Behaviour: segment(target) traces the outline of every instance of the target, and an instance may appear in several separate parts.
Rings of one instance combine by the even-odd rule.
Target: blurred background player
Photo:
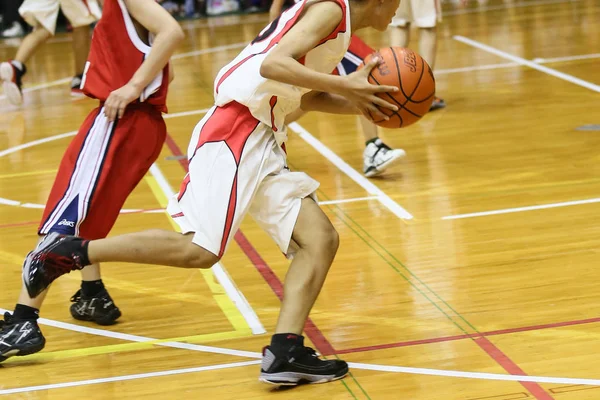
[[[363,172],[365,176],[370,177],[377,176],[405,156],[405,151],[401,149],[392,149],[379,138],[378,127],[366,118],[360,115],[359,119],[362,129],[362,133],[365,140],[365,148],[363,152]],[[343,59],[334,70],[334,74],[345,75],[350,74],[356,70],[366,56],[375,51],[367,45],[359,38],[353,35],[351,39],[350,46]],[[273,0],[269,13],[270,21],[275,20],[280,14],[286,0]],[[288,118],[285,122],[290,123],[301,117],[305,113],[299,110]]]
[[[400,5],[390,25],[391,46],[408,47],[409,43],[411,23],[415,25],[419,28],[419,42],[418,53],[422,56],[433,70],[436,61],[437,43],[437,23],[441,21],[441,9],[440,0],[402,0]],[[443,108],[447,105],[444,100],[436,96],[430,108],[430,111]]]
[[[35,53],[39,47],[55,34],[56,25],[60,8],[73,27],[73,46],[75,65],[75,75],[72,79],[71,86],[71,95],[76,96],[83,96],[80,89],[81,81],[90,47],[90,40],[91,24],[98,20],[102,14],[97,0],[25,0],[19,9],[21,15],[34,30],[24,38],[16,53],[14,59],[0,63],[0,78],[3,82],[5,94],[10,102],[15,105],[19,105],[23,102],[22,87],[22,79],[27,71],[26,64]]]
[[[166,100],[168,85],[173,76],[167,64],[174,50],[184,35],[178,23],[159,5],[152,0],[110,0],[105,3],[104,14],[95,30],[82,87],[85,94],[100,101],[100,106],[91,111],[64,154],[38,230],[40,236],[56,232],[94,239],[106,237],[114,224],[125,201],[159,155],[166,136],[166,127],[161,113],[167,111]],[[23,288],[12,316],[7,312],[0,324],[0,362],[13,355],[22,356],[40,351],[45,346],[45,340],[37,324],[38,315],[46,292],[32,299]],[[71,314],[74,318],[106,325],[113,323],[121,314],[103,285],[98,263],[83,269],[81,289],[72,298]]]

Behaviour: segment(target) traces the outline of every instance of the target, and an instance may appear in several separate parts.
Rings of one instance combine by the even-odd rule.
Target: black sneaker
[[[70,310],[71,314],[75,319],[85,321],[92,321],[100,325],[109,325],[114,324],[117,319],[121,316],[121,312],[112,299],[105,288],[101,292],[91,297],[86,297],[82,295],[82,291],[80,290],[70,299],[74,304],[71,305]]]
[[[39,244],[37,248],[28,254],[24,262],[23,269],[23,281],[31,298],[35,298],[53,282],[57,278],[74,270],[80,270],[89,264],[87,253],[87,245],[88,241],[77,237],[64,235],[54,232],[47,235]]]
[[[41,351],[45,345],[45,339],[40,330],[36,320],[15,320],[11,314],[7,312],[4,315],[4,321],[0,321],[0,363],[12,356],[22,356],[32,354]]]
[[[447,107],[446,106],[446,104],[444,100],[436,96],[433,101],[430,107],[429,111],[433,111]]]
[[[23,70],[18,68],[10,61],[0,63],[0,79],[3,83],[4,92],[10,102],[14,105],[19,105],[23,103],[22,86],[22,76],[26,73],[26,69],[23,64]]]
[[[324,383],[340,379],[346,376],[348,372],[348,367],[347,363],[341,360],[323,360],[318,357],[315,351],[311,348],[303,346],[293,346],[287,353],[276,356],[271,350],[271,346],[268,346],[263,349],[263,356],[259,381],[275,385],[286,385],[290,386],[305,383]]]

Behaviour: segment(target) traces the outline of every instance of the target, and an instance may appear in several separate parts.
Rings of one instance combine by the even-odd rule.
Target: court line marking
[[[335,153],[312,135],[304,128],[295,121],[287,126],[296,133],[319,153],[326,158],[371,195],[375,195],[379,201],[393,213],[401,219],[406,220],[413,219],[413,216],[405,209],[392,199],[382,190],[354,169]]]
[[[590,82],[556,70],[547,67],[503,51],[493,47],[466,37],[457,35],[452,39],[487,52],[519,64],[539,71],[596,92],[600,93],[600,86]]]
[[[37,323],[44,325],[67,330],[99,336],[139,343],[150,342],[156,345],[165,347],[212,353],[226,355],[236,356],[248,358],[262,358],[261,353],[252,352],[232,349],[210,346],[179,342],[172,339],[166,339],[167,341],[159,339],[110,331],[96,328],[92,328],[43,318],[39,318]],[[7,310],[0,308],[0,313],[9,312]]]
[[[379,200],[379,197],[375,196],[368,196],[366,197],[353,198],[343,199],[333,200],[319,201],[318,204],[321,205],[329,205],[356,202],[374,200]]]
[[[600,203],[600,198],[589,199],[572,201],[540,205],[520,207],[495,210],[455,215],[446,216],[442,217],[442,220],[449,220],[469,218],[484,216],[503,214],[520,212],[553,208],[596,203]]]
[[[210,270],[201,270],[208,284],[212,274],[224,289],[228,299],[223,298],[211,288],[215,299],[228,319],[236,330],[240,331],[245,329],[243,322],[238,319],[235,310],[237,309],[254,335],[267,333],[265,329],[258,317],[244,296],[226,271],[221,262],[217,262]],[[157,185],[164,198],[157,197],[161,206],[166,208],[169,199],[176,194],[170,185],[168,181],[156,163],[151,166],[149,171],[156,181]],[[166,215],[173,228],[178,231],[179,227],[164,210]]]
[[[198,367],[164,371],[120,376],[111,377],[61,383],[18,388],[10,389],[0,390],[0,395],[4,395],[20,393],[73,387],[123,381],[183,374],[223,369],[240,367],[261,364],[260,360],[256,361],[249,361]]]
[[[556,384],[600,386],[600,380],[596,379],[565,378],[559,377],[525,376],[445,370],[396,366],[348,362],[349,367],[355,369],[375,371],[422,375],[488,380]],[[141,379],[176,375],[232,368],[251,366],[261,364],[261,360],[248,361],[207,366],[135,374],[60,383],[0,390],[0,395],[39,391],[106,383]]]

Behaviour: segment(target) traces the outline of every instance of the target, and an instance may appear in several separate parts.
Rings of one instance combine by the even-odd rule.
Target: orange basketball
[[[399,110],[395,111],[378,107],[382,112],[391,118],[387,121],[382,119],[372,121],[377,125],[387,128],[399,128],[408,126],[416,122],[427,113],[434,99],[435,89],[435,80],[431,68],[420,55],[407,48],[390,47],[381,49],[366,57],[359,70],[375,56],[381,60],[379,65],[372,70],[368,78],[369,82],[373,84],[395,86],[401,90],[393,93],[381,93],[377,95],[387,101],[398,106]]]

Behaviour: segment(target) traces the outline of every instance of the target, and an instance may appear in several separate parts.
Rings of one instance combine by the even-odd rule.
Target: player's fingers
[[[373,96],[371,100],[375,105],[385,108],[390,109],[394,111],[398,111],[398,106],[383,99],[377,96]]]
[[[108,121],[110,122],[114,121],[115,113],[115,108],[112,104],[112,102],[108,104],[108,100],[106,104],[105,102],[105,114],[107,118]]]
[[[381,60],[379,57],[375,56],[374,58],[373,56],[369,62],[365,64],[365,67],[360,71],[364,71],[363,73],[366,75],[370,74],[373,69],[374,68],[379,64]]]
[[[374,91],[377,93],[391,92],[395,92],[399,91],[399,88],[395,86],[381,85],[373,85],[371,86],[375,86]]]
[[[121,102],[118,108],[118,117],[119,119],[123,117],[125,110],[126,107],[126,103],[125,102]]]
[[[367,107],[368,112],[369,110],[370,115],[373,120],[379,120],[383,119],[385,120],[389,120],[389,117],[378,109],[374,104],[369,104]]]

